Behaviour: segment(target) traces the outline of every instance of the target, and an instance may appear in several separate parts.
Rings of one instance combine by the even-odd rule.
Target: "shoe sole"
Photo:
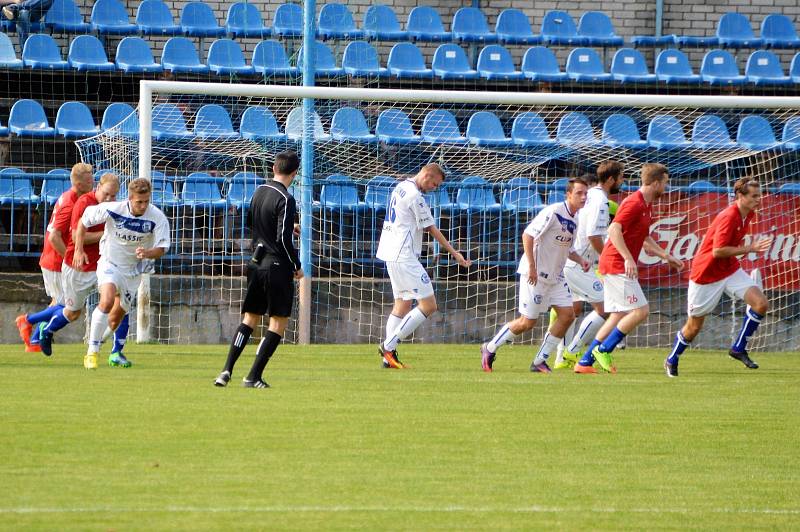
[[[574,368],[573,372],[577,374],[596,374],[598,373],[597,369],[592,366],[582,366],[578,364]],[[578,368],[588,368],[583,370],[579,370]]]

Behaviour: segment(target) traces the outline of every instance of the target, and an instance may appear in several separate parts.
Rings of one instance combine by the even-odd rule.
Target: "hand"
[[[771,236],[761,238],[756,241],[749,246],[749,252],[753,252],[759,254],[766,252],[771,244],[773,240],[773,236],[769,235]]]
[[[584,272],[588,272],[589,271],[591,267],[591,263],[588,261],[584,259],[582,259],[581,262],[581,267]]]
[[[638,268],[635,260],[625,259],[624,265],[625,269],[625,273],[628,278],[633,279],[638,278]]]
[[[304,276],[304,272],[302,268],[297,270],[296,270],[293,275],[294,280],[299,280],[303,278]]]
[[[531,266],[529,270],[528,277],[528,282],[529,284],[534,286],[537,284],[538,278],[538,273],[535,267]]]
[[[145,248],[141,247],[137,247],[135,251],[136,257],[136,258],[141,260],[142,259],[148,258],[147,255],[147,251]]]
[[[668,265],[674,269],[679,272],[684,270],[685,266],[684,262],[669,254],[666,258]]]
[[[294,224],[293,230],[293,234],[294,236],[299,238],[300,237],[301,229],[300,224]]]
[[[88,264],[88,258],[87,254],[83,251],[75,250],[73,258],[73,268],[78,271],[82,271],[84,265]]]
[[[471,266],[472,265],[472,261],[468,259],[465,259],[461,253],[457,252],[456,251],[453,255],[453,256],[458,264],[463,267],[467,268]]]

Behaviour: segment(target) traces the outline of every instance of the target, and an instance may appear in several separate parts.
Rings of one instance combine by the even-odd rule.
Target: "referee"
[[[230,381],[234,366],[260,319],[265,314],[269,315],[269,327],[258,346],[254,363],[249,373],[243,380],[243,386],[249,388],[269,388],[268,384],[263,380],[262,375],[266,365],[282,339],[292,310],[294,298],[294,281],[304,277],[300,261],[292,240],[296,210],[296,200],[287,192],[299,169],[299,158],[294,151],[284,151],[276,156],[273,168],[274,178],[257,188],[253,195],[248,214],[248,223],[253,235],[253,255],[247,266],[247,290],[242,307],[243,318],[232,340],[225,366],[214,382],[215,386],[224,387]]]

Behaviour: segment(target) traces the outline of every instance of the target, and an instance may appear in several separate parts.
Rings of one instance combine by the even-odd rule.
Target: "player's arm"
[[[88,257],[84,250],[84,245],[86,244],[87,228],[84,224],[82,218],[78,223],[73,235],[73,239],[75,248],[73,255],[73,262],[72,267],[80,272],[84,265],[88,263]]]
[[[730,220],[726,220],[726,222],[720,226],[714,237],[712,248],[712,256],[715,258],[726,258],[743,255],[752,252],[760,254],[766,252],[770,245],[773,239],[772,235],[760,238],[747,245],[732,246],[730,242],[735,231]]]
[[[63,257],[66,251],[66,245],[63,238],[63,234],[69,230],[71,218],[71,209],[60,208],[56,213],[48,232],[48,239],[50,243],[60,256]]]
[[[591,265],[588,261],[586,261],[578,252],[571,248],[568,258],[574,262],[580,265],[584,272],[586,272],[590,269]]]
[[[587,215],[588,223],[587,234],[589,243],[599,256],[602,252],[604,245],[609,222],[607,202],[599,203],[595,201],[592,204],[592,211]]]
[[[536,238],[532,235],[525,231],[522,238],[523,242],[523,250],[529,266],[528,280],[529,284],[534,285],[537,283],[538,277],[538,270],[535,258],[534,250],[536,243]]]
[[[70,229],[73,241],[75,240],[75,232],[83,214],[88,206],[85,202],[79,200],[76,204],[71,215],[70,225]],[[87,230],[84,235],[83,245],[90,245],[98,243],[102,238],[104,231],[89,231]]]
[[[287,257],[293,266],[294,272],[294,278],[297,280],[303,278],[304,274],[299,256],[293,244],[294,222],[296,214],[296,202],[291,195],[288,199],[282,202],[282,212],[278,212],[279,228],[279,237]]]
[[[456,261],[461,267],[471,267],[472,261],[464,258],[464,256],[453,247],[448,240],[434,224],[424,228],[424,230],[430,234]]]
[[[621,223],[614,222],[609,225],[608,233],[609,239],[614,246],[623,258],[625,265],[625,274],[630,278],[634,279],[638,277],[638,270],[636,258],[633,257],[624,240]]]
[[[154,237],[154,244],[151,248],[137,247],[135,251],[137,259],[148,259],[153,260],[161,258],[166,252],[170,245],[169,223],[163,214],[156,220],[156,225],[153,231]]]
[[[647,252],[660,258],[668,263],[673,268],[678,271],[682,271],[684,268],[684,262],[670,254],[660,246],[657,243],[651,236],[647,236],[644,242],[644,247]]]

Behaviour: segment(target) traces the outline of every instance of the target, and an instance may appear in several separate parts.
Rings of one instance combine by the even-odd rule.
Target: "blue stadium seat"
[[[455,12],[451,28],[452,30],[452,36],[455,41],[471,43],[483,43],[488,44],[497,42],[497,35],[490,31],[486,18],[482,12],[477,7],[462,7]]]
[[[483,177],[477,176],[470,176],[459,182],[456,198],[456,202],[459,208],[471,212],[478,212],[495,213],[500,211],[502,207],[494,196],[491,184],[486,181]]]
[[[480,111],[473,114],[468,121],[467,131],[466,135],[470,143],[479,146],[508,146],[513,144],[512,139],[506,136],[502,125],[499,119],[494,113],[486,111]]]
[[[2,125],[2,122],[0,122],[0,137],[7,137],[10,133],[10,131],[8,127]]]
[[[352,14],[345,4],[333,3],[329,3],[322,6],[318,19],[318,35],[323,39],[361,39],[365,37],[364,32],[356,27]]]
[[[778,189],[777,194],[785,194],[800,195],[800,183],[783,183]]]
[[[380,66],[380,60],[377,52],[371,44],[365,41],[353,41],[348,44],[345,49],[342,62],[342,66],[344,70],[348,75],[356,77],[383,77],[388,75],[388,69]]]
[[[527,15],[518,9],[505,9],[499,15],[496,22],[495,32],[499,42],[506,44],[529,44],[527,45],[540,44],[542,41],[542,36],[534,34]]]
[[[223,37],[225,34],[225,29],[220,26],[213,12],[209,6],[201,1],[196,1],[185,4],[182,10],[181,15],[180,23],[182,31],[185,35],[196,37]]]
[[[740,13],[733,12],[729,12],[722,15],[718,22],[716,34],[718,39],[719,46],[733,48],[757,48],[761,47],[763,43],[760,38],[756,38],[748,18]]]
[[[272,32],[269,27],[265,26],[258,8],[252,2],[236,2],[229,7],[226,20],[226,30],[229,35],[235,38],[245,37],[250,38],[259,38],[271,36]]]
[[[86,105],[80,102],[72,101],[63,103],[59,109],[56,116],[55,125],[56,133],[67,138],[84,138],[98,134],[100,130],[96,125],[89,109]]]
[[[762,22],[760,32],[764,46],[771,48],[778,48],[795,49],[800,48],[800,39],[791,20],[786,15],[774,13],[766,16]]]
[[[360,110],[350,107],[342,107],[335,112],[332,118],[330,132],[331,136],[334,140],[345,141],[349,141],[361,143],[371,143],[377,141],[377,137],[370,133],[369,127],[364,116]]]
[[[474,79],[478,78],[478,72],[470,67],[469,61],[463,49],[458,44],[442,44],[437,49],[433,56],[432,67],[435,75],[443,79]]]
[[[282,43],[275,40],[266,40],[258,43],[253,53],[252,64],[256,72],[260,73],[266,76],[291,76],[299,74],[299,69],[290,65],[286,52]]]
[[[408,16],[406,28],[410,38],[420,41],[439,42],[452,40],[452,33],[445,31],[440,16],[433,8],[426,6],[417,6],[412,9]]]
[[[324,43],[320,41],[315,41],[314,49],[315,53],[314,65],[315,71],[315,76],[321,76],[326,77],[339,76],[344,74],[344,69],[336,66],[336,59],[331,49]],[[298,68],[302,70],[303,66],[303,47],[301,47],[298,56]]]
[[[8,172],[0,171],[0,205],[4,206],[9,205],[15,206],[20,205],[29,205],[39,201],[38,195],[34,194],[30,177],[26,176],[21,170],[14,168],[12,172]]]
[[[578,35],[585,37],[587,46],[599,46],[603,47],[622,46],[624,41],[622,37],[616,34],[612,23],[608,16],[604,13],[599,11],[587,11],[581,16],[578,27]]]
[[[214,73],[220,75],[251,75],[255,74],[254,66],[246,64],[244,55],[238,43],[229,39],[218,39],[213,42],[209,49],[207,61],[210,70]]]
[[[55,129],[49,125],[49,122],[41,105],[37,101],[29,99],[23,99],[15,102],[10,111],[8,127],[11,132],[22,137],[55,137]]]
[[[784,147],[790,150],[800,150],[800,117],[795,116],[786,121],[782,133],[782,140]]]
[[[164,69],[177,74],[182,73],[205,74],[209,73],[209,67],[200,61],[198,52],[193,42],[185,37],[171,37],[165,44],[162,53],[161,64]]]
[[[522,65],[522,71],[525,77],[534,81],[554,82],[565,81],[569,79],[566,73],[562,71],[554,52],[549,48],[542,46],[536,46],[528,49],[524,55]]]
[[[524,112],[518,114],[515,118],[512,125],[512,138],[515,144],[525,147],[533,147],[552,146],[556,144],[555,140],[551,138],[547,128],[543,120],[540,115],[534,112]]]
[[[126,103],[115,102],[111,104],[105,109],[101,123],[101,129],[104,131],[112,128],[123,122],[122,130],[131,133],[138,133],[138,116],[132,106]]]
[[[677,36],[673,34],[669,34],[656,37],[656,36],[635,35],[630,38],[630,43],[635,47],[666,47],[675,44]]]
[[[605,72],[602,60],[595,50],[588,48],[576,48],[570,52],[567,60],[566,69],[567,75],[573,80],[580,82],[605,82],[613,80],[613,76],[609,73]]]
[[[173,208],[180,205],[180,200],[176,194],[174,184],[174,178],[167,178],[161,171],[151,171],[152,195],[152,201],[158,208]]]
[[[338,211],[357,211],[362,210],[367,206],[359,200],[357,184],[350,177],[343,175],[336,174],[328,176],[325,180],[320,192],[320,201],[321,205],[324,209]]]
[[[577,26],[571,16],[567,13],[563,11],[553,10],[546,13],[543,20],[541,30],[543,40],[544,44],[553,45],[582,46],[589,44],[587,38],[578,34]]]
[[[283,37],[299,37],[303,35],[303,10],[300,4],[287,3],[279,6],[275,11],[273,23],[273,32],[277,35]]]
[[[647,135],[647,140],[650,147],[657,149],[681,149],[691,147],[691,143],[686,139],[682,125],[674,116],[668,115],[658,115],[651,120],[648,126]]]
[[[35,69],[60,70],[65,70],[69,68],[68,62],[63,60],[58,46],[51,36],[44,34],[35,34],[29,36],[24,45],[22,57],[24,65]]]
[[[482,49],[479,55],[477,65],[477,69],[481,77],[491,80],[518,80],[523,79],[523,74],[515,68],[511,54],[503,46],[497,45],[488,45]]]
[[[229,114],[223,106],[216,104],[206,104],[199,108],[195,117],[193,132],[197,138],[214,140],[235,138],[240,136],[238,132],[234,131]]]
[[[68,60],[69,65],[78,71],[113,71],[115,67],[114,63],[109,62],[106,53],[102,44],[97,38],[92,35],[80,35],[73,39],[69,47]]]
[[[638,129],[634,120],[628,114],[611,114],[604,122],[602,136],[602,140],[605,145],[612,147],[619,147],[635,149],[643,148],[647,147],[647,142],[641,139]]]
[[[709,51],[704,58],[701,67],[701,74],[705,82],[714,85],[740,85],[745,83],[746,77],[740,74],[735,58],[731,53],[725,50],[718,49]]]
[[[277,123],[273,114],[267,107],[256,106],[252,106],[247,108],[241,117],[239,130],[242,137],[251,140],[261,142],[286,140],[286,135],[280,132]]]
[[[397,109],[386,109],[380,113],[376,125],[376,135],[380,141],[393,144],[416,144],[421,141],[421,137],[415,134],[412,128],[409,117],[402,111]]]
[[[151,126],[153,138],[157,140],[180,140],[193,138],[192,133],[187,130],[185,120],[182,112],[176,105],[169,103],[155,105],[152,111],[152,122]]]
[[[684,47],[711,48],[719,45],[719,39],[715,36],[708,36],[704,37],[685,35],[675,35],[674,41],[677,46]]]
[[[390,6],[382,5],[372,5],[368,9],[364,17],[363,28],[364,34],[366,38],[374,40],[403,41],[409,38],[408,32],[402,29],[394,11]]]
[[[631,48],[620,48],[614,55],[610,72],[615,80],[625,83],[651,83],[657,81],[657,76],[649,72],[644,58],[638,50]]]
[[[694,123],[692,133],[692,143],[695,147],[703,149],[728,149],[735,148],[737,144],[732,141],[726,124],[719,116],[706,114],[697,118]]]
[[[131,35],[138,32],[138,27],[130,22],[127,9],[119,0],[97,0],[94,4],[91,13],[91,24],[92,30],[102,35]]]
[[[577,112],[569,112],[560,119],[557,129],[556,138],[559,143],[569,146],[588,146],[600,144],[600,141],[595,137],[593,129],[589,120],[583,113]]]
[[[69,171],[65,169],[55,169],[48,172],[47,176],[43,181],[41,191],[39,197],[42,202],[52,206],[62,194],[71,188],[70,175]]]
[[[793,83],[792,78],[786,75],[782,68],[780,60],[774,52],[763,50],[759,50],[752,53],[748,59],[745,70],[745,74],[748,82],[757,85],[789,85]]]
[[[388,58],[387,67],[391,75],[400,78],[416,78],[429,79],[433,77],[433,70],[427,67],[423,55],[414,43],[398,43],[392,47]]]
[[[685,189],[688,194],[723,193],[727,191],[724,187],[720,187],[714,184],[707,180],[698,180],[693,182]]]
[[[187,207],[205,209],[221,209],[226,207],[227,203],[222,197],[216,180],[207,174],[202,172],[195,172],[186,177],[181,194],[181,205]]]
[[[702,81],[702,77],[694,72],[686,55],[679,50],[673,49],[668,49],[660,52],[657,57],[655,65],[655,73],[659,81],[667,83],[688,84],[697,84]]]
[[[226,195],[227,203],[239,209],[248,209],[253,195],[258,186],[264,183],[265,179],[257,174],[250,172],[237,172],[232,178],[231,182]]]
[[[23,64],[23,61],[17,58],[15,49],[13,44],[9,38],[5,33],[0,33],[0,68],[7,69],[13,69],[22,68]]]
[[[777,146],[778,143],[771,125],[765,118],[755,115],[748,115],[741,120],[738,127],[736,140],[739,145],[751,150],[758,151],[763,150]]]
[[[369,180],[366,186],[364,202],[367,208],[376,211],[385,211],[388,206],[391,193],[394,187],[400,181],[388,176],[376,176]]]
[[[302,139],[304,129],[303,118],[303,111],[302,107],[297,107],[292,109],[286,119],[285,131],[289,140],[298,140]],[[313,133],[315,141],[330,141],[330,135],[324,131],[323,125],[320,117],[318,113],[314,111],[313,120]]]
[[[793,57],[790,65],[790,69],[789,73],[794,83],[800,83],[800,52]]]
[[[181,27],[175,23],[172,13],[167,5],[161,0],[144,0],[137,9],[136,24],[143,35],[160,35],[171,36],[180,35],[182,31]]]
[[[513,211],[524,211],[530,214],[534,214],[543,209],[545,206],[540,195],[537,190],[537,186],[531,179],[524,177],[515,177],[506,182],[502,186],[501,205],[504,210]]]
[[[79,9],[73,0],[55,0],[53,4],[47,12],[44,18],[45,26],[53,31],[59,33],[88,33],[91,29],[91,25],[85,22]]]
[[[148,43],[140,37],[125,37],[119,43],[117,47],[116,58],[116,65],[118,69],[126,73],[162,72],[163,68],[161,64],[156,63],[154,59]]]
[[[424,119],[421,134],[424,141],[435,144],[444,143],[455,143],[459,144],[466,143],[467,139],[462,135],[455,118],[448,110],[436,109],[427,113]]]

